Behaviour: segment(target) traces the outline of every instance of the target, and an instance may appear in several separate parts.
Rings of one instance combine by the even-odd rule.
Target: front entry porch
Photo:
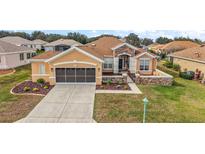
[[[129,56],[127,55],[122,55],[120,56],[119,57],[119,61],[118,68],[119,72],[128,71],[129,69]]]

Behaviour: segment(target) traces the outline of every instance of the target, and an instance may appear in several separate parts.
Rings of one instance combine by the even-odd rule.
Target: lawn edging
[[[32,81],[30,80],[27,80],[23,81],[17,84],[13,87],[12,88],[10,91],[11,94],[16,95],[27,95],[40,96],[47,96],[43,94],[27,93],[17,93],[13,92],[14,88],[15,88],[21,84],[27,81]]]
[[[14,68],[13,71],[9,73],[5,74],[0,74],[0,77],[4,77],[5,76],[14,74],[16,71]]]

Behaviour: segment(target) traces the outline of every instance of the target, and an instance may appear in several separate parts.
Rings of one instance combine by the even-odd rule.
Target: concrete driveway
[[[80,122],[84,123],[85,122],[95,122],[92,118],[94,105],[95,89],[95,85],[91,84],[63,84],[61,85],[56,85],[43,99],[31,112],[22,122],[44,122],[52,122],[50,123],[57,122],[61,123],[74,122],[72,123]]]

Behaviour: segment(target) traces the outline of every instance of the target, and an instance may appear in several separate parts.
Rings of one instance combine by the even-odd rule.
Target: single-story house
[[[74,40],[70,39],[61,39],[45,44],[44,47],[45,51],[64,51],[74,46],[77,46],[82,45],[82,44]]]
[[[168,54],[180,51],[181,50],[182,50],[195,47],[199,47],[200,45],[194,42],[190,41],[173,41],[169,43],[168,43],[164,45],[163,45],[159,48],[158,49],[159,52]]]
[[[152,75],[156,72],[157,61],[156,56],[139,48],[133,46],[118,39],[114,37],[107,37],[102,37],[97,40],[92,42],[85,45],[72,47],[64,52],[56,51],[49,51],[36,56],[31,59],[32,65],[32,81],[36,82],[37,79],[42,78],[51,83],[49,84],[64,83],[79,83],[92,82],[98,85],[102,84],[102,76],[108,73],[115,74],[119,74],[123,72],[137,73],[143,75]]]
[[[44,41],[40,39],[37,39],[32,41],[27,44],[25,44],[26,46],[32,48],[40,50],[44,50],[44,45],[48,43],[49,42]]]
[[[35,56],[35,51],[33,49],[22,46],[17,46],[10,43],[5,42],[0,40],[0,69],[7,69],[14,68],[19,66],[24,65],[29,63],[29,59]]]
[[[170,59],[173,63],[178,64],[181,66],[181,70],[183,71],[187,70],[188,71],[194,71],[195,73],[196,69],[197,69],[203,73],[205,74],[205,46],[199,46],[201,47],[196,47],[183,50],[172,54],[168,55]]]

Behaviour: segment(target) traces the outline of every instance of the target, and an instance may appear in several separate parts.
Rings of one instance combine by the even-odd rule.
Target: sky
[[[184,37],[197,38],[202,40],[205,41],[205,30],[194,31],[194,30],[187,31],[173,30],[143,30],[139,31],[135,30],[40,30],[48,34],[51,33],[60,34],[65,35],[70,32],[79,32],[88,36],[89,37],[100,36],[98,35],[105,34],[110,34],[118,36],[123,37],[129,34],[130,33],[134,33],[138,35],[142,38],[147,37],[153,39],[155,39],[161,36],[171,38],[183,36]],[[28,33],[32,33],[33,30],[15,30],[18,31],[24,31]]]

